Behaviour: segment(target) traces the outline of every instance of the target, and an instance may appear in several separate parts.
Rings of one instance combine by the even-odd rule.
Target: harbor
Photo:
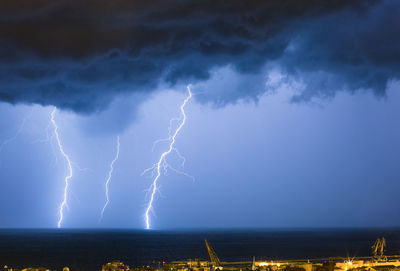
[[[98,270],[105,271],[201,271],[301,271],[348,271],[352,270],[357,271],[400,271],[400,255],[385,255],[386,239],[382,237],[377,239],[371,247],[371,256],[353,257],[340,257],[318,258],[277,260],[266,257],[261,259],[254,257],[246,261],[225,261],[221,260],[208,240],[204,240],[206,250],[209,257],[208,259],[192,259],[167,262],[163,261],[153,261],[152,264],[141,266],[130,266],[118,260],[111,261],[101,266]],[[43,267],[14,268],[6,265],[0,268],[1,271],[55,271],[54,269]],[[62,271],[73,271],[67,266],[62,268]]]

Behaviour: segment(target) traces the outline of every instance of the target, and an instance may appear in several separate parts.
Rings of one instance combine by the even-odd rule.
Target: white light
[[[55,107],[51,113],[51,122],[54,128],[54,132],[56,139],[60,152],[67,162],[69,172],[67,176],[65,177],[64,182],[65,183],[64,190],[63,200],[59,208],[59,220],[57,225],[59,229],[60,228],[63,221],[63,215],[64,207],[68,207],[67,201],[67,197],[69,185],[69,182],[73,175],[73,173],[71,161],[69,157],[65,152],[59,136],[58,129],[58,127],[54,119],[55,115],[57,109]]]
[[[111,179],[114,168],[114,165],[117,160],[118,160],[120,151],[120,138],[121,137],[117,136],[117,143],[116,154],[110,165],[110,167],[107,179],[106,180],[105,190],[106,198],[106,202],[101,212],[101,215],[100,220],[102,220],[104,213],[104,212],[106,208],[109,203],[109,190],[108,186]]]
[[[184,108],[189,101],[192,97],[192,94],[189,86],[187,85],[188,95],[185,99],[180,107],[182,118],[181,122],[175,131],[168,139],[170,142],[168,150],[162,153],[158,161],[153,167],[146,170],[144,172],[151,170],[155,170],[156,174],[154,179],[150,188],[151,189],[151,193],[149,202],[145,212],[145,217],[146,229],[150,229],[149,213],[152,208],[153,203],[155,195],[157,188],[158,181],[161,175],[161,167],[165,168],[163,169],[170,168],[176,172],[180,174],[184,174],[185,176],[192,177],[185,173],[180,171],[173,168],[168,165],[165,159],[171,152],[175,151],[178,155],[178,156],[182,157],[178,151],[174,148],[175,140],[176,142],[176,137],[179,133],[184,125],[186,121],[186,116]],[[173,121],[171,119],[170,123]]]

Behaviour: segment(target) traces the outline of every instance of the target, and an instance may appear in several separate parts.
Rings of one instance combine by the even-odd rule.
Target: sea
[[[222,229],[170,230],[166,231],[152,230],[98,230],[76,229],[0,229],[0,268],[6,266],[14,268],[39,267],[45,267],[51,270],[61,270],[65,266],[69,267],[71,271],[80,270],[90,271],[101,270],[102,265],[113,260],[119,260],[132,267],[145,266],[157,266],[163,261],[168,262],[177,260],[200,259],[208,259],[208,255],[204,240],[208,240],[221,261],[251,261],[254,256],[256,260],[311,259],[333,257],[371,256],[371,247],[377,238],[385,237],[387,241],[386,255],[400,255],[400,229],[354,229]]]

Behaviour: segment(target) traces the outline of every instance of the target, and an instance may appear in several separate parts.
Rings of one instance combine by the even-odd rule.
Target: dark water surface
[[[160,261],[167,261],[202,258],[207,260],[208,256],[203,239],[207,238],[222,261],[250,261],[253,255],[258,259],[292,259],[319,258],[339,256],[371,256],[371,246],[376,238],[383,236],[387,239],[387,254],[400,254],[400,229],[313,229],[291,230],[284,229],[264,230],[202,230],[168,231],[112,230],[55,230],[0,230],[0,266],[7,265],[13,267],[43,266],[59,270],[64,266],[70,267],[71,271],[78,270],[100,270],[103,264],[112,260],[120,260],[131,266],[151,264],[153,260]]]

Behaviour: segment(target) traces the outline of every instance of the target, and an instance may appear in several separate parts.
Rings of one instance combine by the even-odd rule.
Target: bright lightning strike
[[[165,172],[169,168],[178,173],[186,176],[191,177],[191,176],[183,172],[173,168],[167,163],[166,158],[173,151],[183,160],[182,165],[183,165],[185,161],[183,157],[174,146],[176,139],[176,137],[179,133],[185,124],[186,120],[186,115],[184,109],[186,105],[192,97],[192,94],[189,86],[187,87],[188,95],[185,99],[180,107],[182,119],[179,125],[175,131],[167,140],[170,142],[168,150],[162,153],[159,160],[153,167],[146,170],[144,172],[152,171],[156,175],[154,179],[150,188],[151,194],[145,213],[146,229],[150,229],[150,223],[149,214],[153,207],[152,207],[154,199],[158,186],[157,187],[158,181],[161,175],[161,167]],[[171,119],[170,124],[174,121],[178,119]],[[165,140],[160,140],[155,143],[162,141],[167,141]],[[169,128],[169,132],[173,129]]]
[[[118,160],[120,151],[120,138],[121,137],[117,136],[117,149],[116,154],[110,165],[110,167],[107,179],[106,180],[105,190],[106,198],[106,202],[101,212],[101,215],[100,220],[102,220],[104,213],[105,210],[109,203],[109,190],[108,186],[112,176],[112,174],[114,170],[114,165],[117,160]]]
[[[58,129],[55,119],[56,108],[55,107],[51,113],[51,122],[54,128],[54,133],[60,152],[67,162],[69,172],[67,176],[65,177],[64,182],[65,183],[64,190],[63,200],[59,208],[59,218],[57,226],[60,228],[63,221],[63,212],[65,207],[68,207],[67,201],[67,197],[69,186],[69,182],[73,175],[72,165],[71,161],[69,157],[65,152],[59,136]]]

